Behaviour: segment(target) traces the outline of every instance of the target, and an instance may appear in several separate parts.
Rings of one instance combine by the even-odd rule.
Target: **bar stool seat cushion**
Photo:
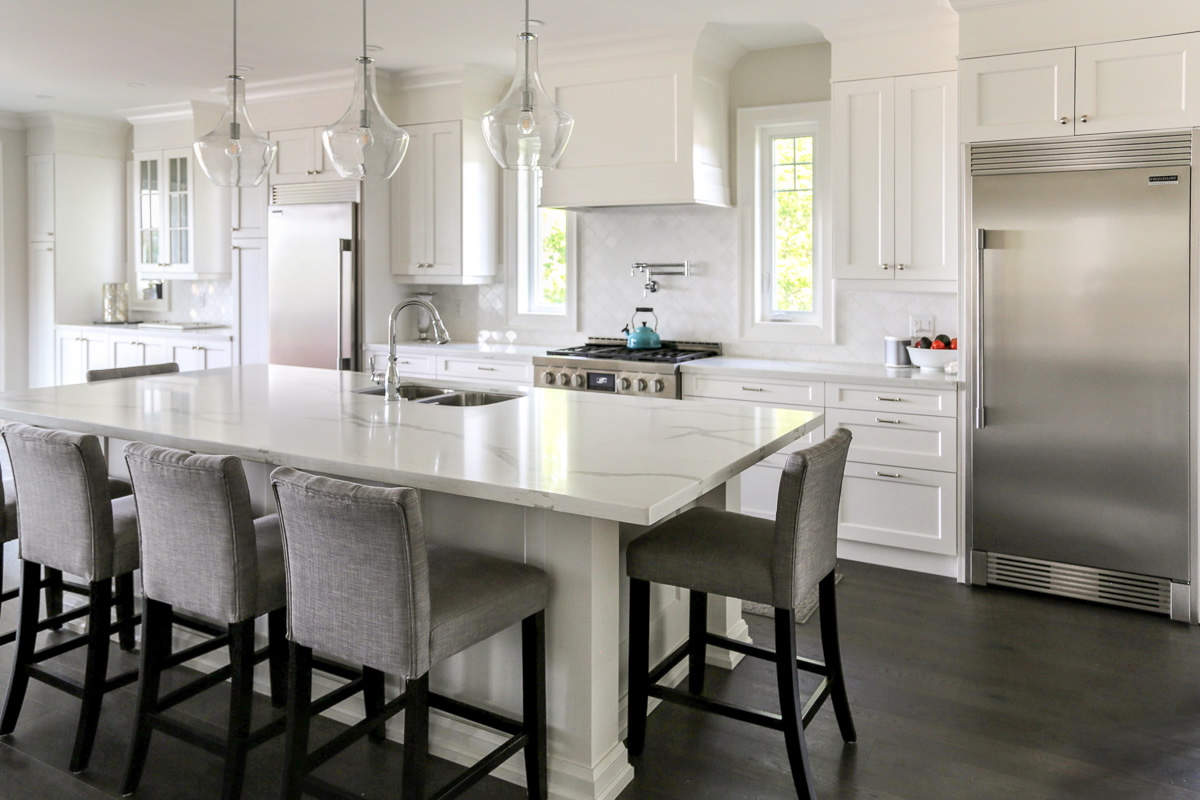
[[[15,496],[15,488],[11,480],[3,480],[3,496],[4,500],[3,511],[0,515],[0,543],[11,541],[17,538],[17,522]]]
[[[452,547],[428,546],[430,603],[430,664],[435,664],[513,625],[545,608],[548,598],[548,577],[542,570],[525,564]]]
[[[286,583],[281,531],[278,513],[255,519],[253,523],[256,541],[257,568],[256,617],[284,607],[286,603]]]
[[[634,540],[627,549],[627,574],[631,578],[680,587],[774,606],[772,564],[775,524],[773,520],[698,506],[668,520]]]
[[[113,575],[122,575],[140,567],[140,560],[136,504],[133,496],[129,495],[112,501],[114,542],[113,553]]]

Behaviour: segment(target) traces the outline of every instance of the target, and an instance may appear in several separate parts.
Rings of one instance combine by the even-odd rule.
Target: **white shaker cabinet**
[[[1168,129],[1200,125],[1200,32],[1041,51],[961,60],[962,141],[1003,140]]]
[[[329,161],[321,139],[322,128],[303,128],[272,131],[267,134],[268,138],[276,142],[278,149],[270,174],[270,181],[274,184],[307,183],[342,180],[341,176]]]
[[[194,272],[195,226],[194,174],[190,150],[184,148],[134,153],[133,193],[135,265],[140,277],[169,278],[190,277]]]
[[[169,340],[171,355],[170,360],[178,364],[181,372],[227,367],[232,365],[232,341],[208,338],[200,339],[191,339],[181,338]]]
[[[391,267],[394,280],[401,283],[450,284],[480,284],[492,281],[498,258],[498,168],[483,142],[478,124],[466,126],[462,120],[404,125],[411,137],[405,160],[391,182]]]
[[[113,368],[133,367],[164,363],[171,361],[171,349],[167,340],[161,337],[140,335],[136,333],[113,333],[108,335],[109,366]]]
[[[66,328],[58,328],[55,335],[57,372],[56,383],[60,385],[83,383],[89,370],[111,368],[111,363],[108,349],[109,343],[108,336],[102,333],[92,333],[86,329]]]
[[[266,238],[269,198],[269,183],[265,180],[257,186],[235,188],[231,189],[231,234],[233,240]]]
[[[954,73],[932,73],[898,77],[834,83],[833,92],[834,277],[838,279],[903,282],[920,281],[957,281],[957,204],[956,78]],[[871,284],[877,288],[887,288],[888,284]]]
[[[39,155],[27,157],[27,206],[28,240],[32,243],[53,242],[55,232],[54,155]]]

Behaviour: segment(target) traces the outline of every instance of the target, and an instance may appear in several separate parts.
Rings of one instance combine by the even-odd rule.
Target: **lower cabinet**
[[[208,338],[200,340],[173,340],[169,343],[171,354],[170,360],[178,364],[181,372],[227,367],[232,365],[232,349],[231,342],[227,340],[213,340]]]
[[[866,385],[816,383],[798,376],[793,382],[773,377],[770,381],[684,372],[684,399],[729,400],[825,412],[825,425],[742,473],[742,513],[773,519],[783,466],[789,453],[818,442],[838,427],[848,428],[853,435],[843,486],[838,535],[844,541],[949,556],[957,553],[957,442],[956,389],[933,385],[899,389]],[[816,399],[825,406],[803,406],[778,401],[785,398]]]
[[[140,366],[171,362],[178,363],[181,372],[232,366],[233,361],[233,339],[214,336],[196,337],[150,334],[132,331],[111,333],[86,327],[69,327],[59,326],[56,330],[55,367],[57,385],[84,383],[89,370]]]
[[[425,352],[416,352],[412,349],[398,348],[396,365],[399,375],[403,378],[422,380],[450,380],[481,384],[531,385],[533,380],[533,367],[531,361],[512,361],[484,353],[460,353],[452,351],[448,354]],[[383,375],[387,370],[387,348],[372,344],[367,351],[368,359],[374,355],[376,373]],[[363,366],[364,372],[369,370],[369,362]]]
[[[108,348],[108,336],[102,333],[91,333],[87,329],[73,328],[58,328],[55,334],[56,385],[84,383],[89,370],[110,368],[111,364]]]

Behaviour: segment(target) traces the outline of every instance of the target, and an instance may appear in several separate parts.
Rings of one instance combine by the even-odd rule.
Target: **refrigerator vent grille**
[[[359,202],[359,182],[350,180],[330,182],[276,185],[271,185],[271,205],[281,205],[352,202]]]
[[[1170,614],[1170,582],[1166,579],[1010,555],[987,552],[987,583],[1164,614]]]
[[[1191,164],[1191,131],[1130,136],[1095,137],[975,144],[971,146],[971,173],[975,176],[1020,173],[1187,166]]]

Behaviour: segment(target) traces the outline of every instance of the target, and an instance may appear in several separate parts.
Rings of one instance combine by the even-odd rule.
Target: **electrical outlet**
[[[910,315],[909,319],[910,323],[910,330],[909,335],[913,337],[927,336],[932,337],[935,332],[935,317],[932,315]]]

